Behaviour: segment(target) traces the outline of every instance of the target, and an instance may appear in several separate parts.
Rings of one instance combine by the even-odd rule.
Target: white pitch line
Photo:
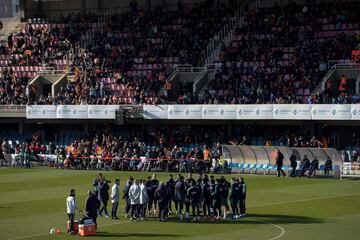
[[[270,222],[262,222],[268,224],[269,224],[279,229],[280,229],[281,233],[280,231],[280,234],[274,237],[269,239],[270,240],[275,240],[280,238],[286,233],[285,229],[281,226],[276,224],[274,224]]]
[[[352,194],[345,194],[334,196],[327,196],[315,198],[302,199],[290,201],[286,201],[266,204],[250,205],[249,208],[254,207],[258,207],[276,205],[289,203],[300,202],[325,199],[341,197],[348,196],[359,195],[360,193],[354,193]],[[41,233],[43,234],[39,234],[27,235],[19,237],[6,239],[7,240],[17,240],[29,238],[34,237],[38,237],[47,235],[50,233]],[[281,230],[280,234],[274,238],[268,239],[270,240],[274,240],[278,239],[284,235],[285,234],[285,230],[281,226],[268,222],[263,222],[274,226]],[[130,222],[118,222],[120,223],[116,223],[101,225],[98,226],[100,227],[111,226],[113,225],[126,224]],[[263,221],[259,221],[257,222],[261,222]]]

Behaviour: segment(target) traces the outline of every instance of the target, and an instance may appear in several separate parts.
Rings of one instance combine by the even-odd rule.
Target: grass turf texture
[[[239,220],[229,220],[218,222],[180,223],[173,215],[167,223],[160,223],[153,217],[145,222],[130,222],[123,217],[124,201],[120,202],[118,213],[120,220],[112,220],[98,217],[98,235],[90,239],[200,239],[254,239],[259,240],[292,239],[327,239],[359,239],[360,233],[360,182],[355,180],[316,179],[300,178],[277,178],[273,176],[258,176],[244,175],[248,187],[247,204],[247,217]],[[67,220],[65,205],[65,201],[70,188],[76,188],[76,197],[79,207],[83,210],[86,191],[91,189],[91,182],[98,173],[94,171],[82,171],[60,170],[44,168],[32,169],[14,169],[6,168],[0,170],[0,240],[31,239],[75,239],[80,237],[70,237],[65,233],[65,224]],[[122,189],[128,176],[131,175],[137,178],[148,176],[152,173],[122,172],[102,172],[106,177],[114,182],[114,178],[120,178]],[[64,232],[60,235],[50,235],[49,230],[54,227],[59,228]],[[166,180],[168,173],[159,173],[159,180]],[[233,175],[226,176],[229,180]],[[112,210],[110,205],[107,210]]]

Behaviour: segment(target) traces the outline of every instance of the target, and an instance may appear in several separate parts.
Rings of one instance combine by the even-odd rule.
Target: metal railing
[[[5,40],[5,39],[10,32],[18,25],[19,25],[20,21],[20,12],[18,12],[14,17],[10,18],[4,18],[0,19],[3,21],[3,29],[0,30],[0,40]]]
[[[328,69],[330,69],[334,67],[337,68],[355,68],[355,64],[356,65],[360,66],[360,64],[357,64],[353,62],[349,59],[344,59],[340,60],[329,60],[327,66],[328,64]]]
[[[328,71],[324,77],[322,82],[321,85],[322,90],[325,90],[326,86],[326,84],[328,80],[336,70],[341,70],[356,69],[360,70],[360,64],[352,62],[352,61],[348,59],[345,59],[341,60],[332,60],[328,61]]]
[[[215,34],[213,38],[209,42],[206,49],[203,53],[202,60],[203,58],[203,64],[205,65],[213,63],[216,59],[216,57],[220,55],[221,49],[223,43],[227,48],[233,38],[235,34],[235,28],[243,26],[245,18],[244,19],[245,11],[245,6],[248,2],[245,0],[241,0],[239,7],[235,14],[223,28],[219,33]],[[249,9],[254,12],[259,6],[259,0],[255,0],[248,3]]]

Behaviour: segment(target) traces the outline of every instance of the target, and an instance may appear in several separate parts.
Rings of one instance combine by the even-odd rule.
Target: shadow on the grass
[[[97,232],[97,237],[106,237],[110,238],[115,237],[113,238],[121,237],[125,237],[123,238],[129,237],[148,238],[158,238],[167,237],[165,238],[174,237],[185,237],[182,235],[166,234],[162,234],[144,233],[117,233],[101,232]]]
[[[257,221],[267,221],[272,223],[287,224],[297,223],[298,224],[320,223],[324,223],[324,220],[320,218],[316,218],[301,216],[288,215],[270,214],[250,214],[246,216],[248,217],[250,222],[253,219]],[[246,218],[242,219],[245,220]]]
[[[304,224],[323,223],[324,219],[301,216],[286,215],[272,214],[248,214],[245,218],[237,219],[233,219],[219,220],[217,221],[212,218],[205,220],[202,219],[200,222],[196,222],[196,224],[252,224],[266,224],[266,222],[277,224],[291,224],[295,223],[300,224]],[[172,218],[168,218],[167,222],[173,222],[171,223],[179,222],[179,218],[170,217]],[[188,223],[193,223],[191,217]],[[181,223],[187,223],[185,220]]]

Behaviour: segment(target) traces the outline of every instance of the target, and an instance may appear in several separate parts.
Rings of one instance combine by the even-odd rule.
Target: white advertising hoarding
[[[226,119],[231,120],[270,120],[274,119],[295,120],[360,120],[360,104],[302,104],[266,104],[230,105],[143,105],[143,119],[202,119],[207,120],[211,119],[218,120]],[[115,112],[120,106],[116,105],[31,105],[26,107],[26,118],[31,119],[116,119]]]
[[[351,120],[351,105],[349,104],[313,104],[311,108],[311,113],[313,121],[314,120]]]
[[[202,105],[202,119],[215,119],[219,120],[224,119],[237,119],[237,114],[236,109],[237,111],[237,106],[235,105]]]
[[[168,105],[144,105],[143,108],[143,115],[144,119],[168,119]]]
[[[86,105],[58,105],[57,108],[57,118],[66,119],[87,119],[88,117],[88,106]]]
[[[298,120],[311,120],[311,105],[307,104],[274,104],[273,107],[273,119]]]
[[[202,119],[202,105],[168,105],[168,119]]]
[[[360,120],[360,104],[352,104],[351,107],[351,114],[352,120]]]
[[[259,119],[260,120],[264,120],[273,119],[273,105],[271,104],[246,104],[242,105],[237,105],[237,118],[238,120],[247,119],[255,120]]]
[[[29,119],[55,119],[56,117],[57,107],[54,105],[30,105],[26,106],[26,118]]]
[[[115,110],[118,109],[119,109],[119,105],[88,105],[88,118],[91,119],[114,119],[116,118],[115,114]]]

